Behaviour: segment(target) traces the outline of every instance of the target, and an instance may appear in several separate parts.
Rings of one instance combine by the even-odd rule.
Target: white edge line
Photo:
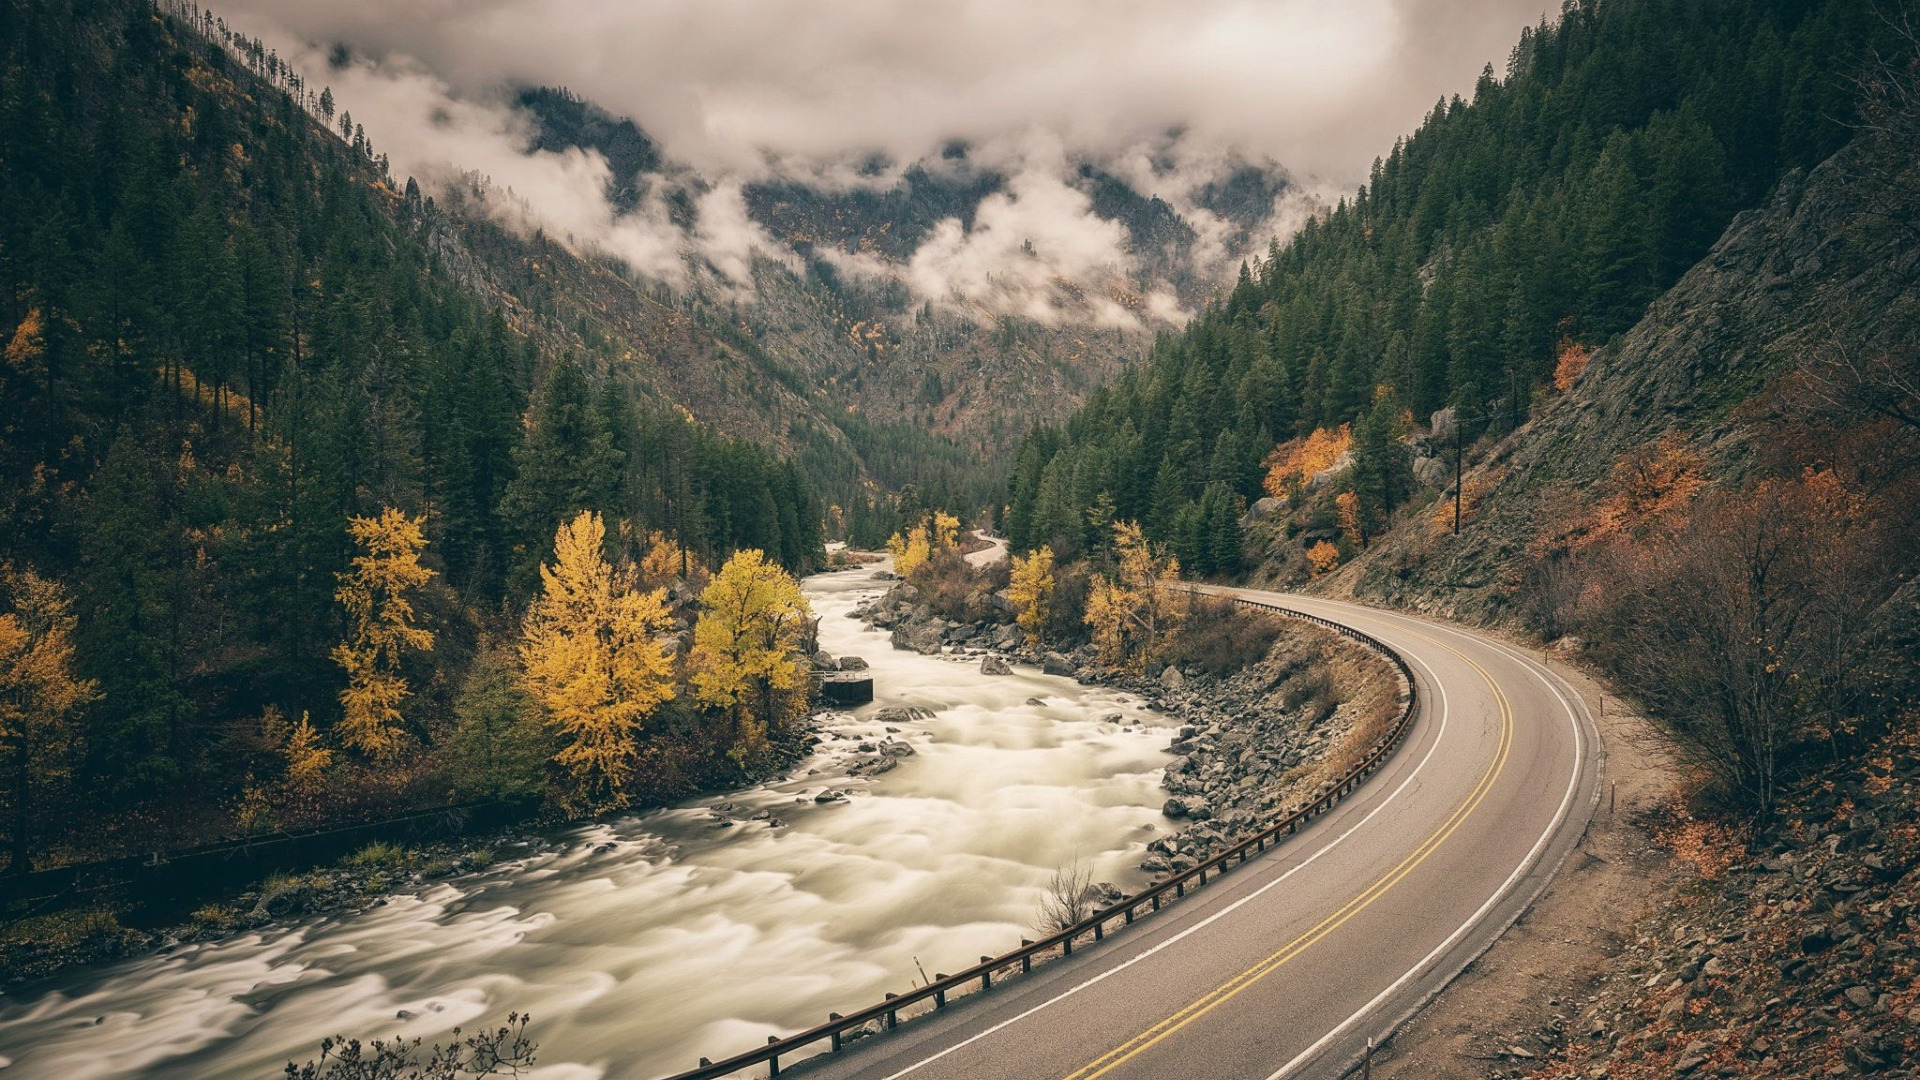
[[[992,1035],[1122,971],[1215,922],[1281,884],[1353,835],[1399,797],[1424,769],[1441,743],[1446,732],[1449,709],[1446,693],[1437,676],[1426,663],[1415,658],[1440,696],[1440,725],[1428,750],[1415,768],[1388,797],[1352,826],[1308,857],[1273,880],[1190,927],[1045,1001],[887,1076],[883,1080],[897,1080],[969,1045]]]
[[[1463,937],[1478,927],[1492,908],[1510,892],[1515,884],[1537,861],[1542,851],[1559,831],[1568,815],[1582,775],[1585,753],[1585,736],[1579,724],[1579,716],[1555,683],[1528,658],[1519,655],[1493,639],[1461,634],[1446,627],[1434,626],[1485,645],[1521,662],[1521,667],[1553,693],[1568,717],[1576,740],[1574,765],[1568,787],[1554,818],[1526,856],[1502,885],[1474,914],[1437,947],[1394,982],[1316,1042],[1270,1075],[1265,1080],[1279,1080],[1322,1051],[1404,986],[1437,958],[1450,949]]]

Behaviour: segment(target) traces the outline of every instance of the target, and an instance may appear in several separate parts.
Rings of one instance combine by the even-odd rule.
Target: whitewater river
[[[763,1044],[769,1034],[795,1031],[909,988],[925,972],[956,970],[1031,936],[1053,869],[1081,857],[1099,879],[1130,889],[1142,883],[1135,865],[1160,825],[1166,721],[1125,695],[1028,672],[989,678],[970,663],[892,651],[886,637],[845,616],[861,598],[884,587],[865,570],[808,579],[826,651],[866,657],[876,679],[877,703],[830,719],[821,751],[785,781],[563,832],[552,850],[518,857],[365,912],[173,950],[0,996],[0,1079],[272,1080],[290,1057],[309,1058],[324,1035],[444,1037],[449,1027],[501,1021],[510,1009],[532,1012],[542,1080],[654,1077]],[[878,778],[847,779],[842,762],[860,740],[887,737],[872,712],[889,703],[929,707],[934,718],[894,726],[918,752]],[[846,801],[817,805],[812,797],[829,786],[851,792]],[[725,802],[739,824],[716,828],[710,808]],[[785,824],[743,820],[764,808]]]

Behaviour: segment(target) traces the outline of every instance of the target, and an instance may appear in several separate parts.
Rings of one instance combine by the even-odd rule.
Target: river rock
[[[819,651],[814,654],[812,661],[814,668],[821,671],[829,671],[838,670],[838,664],[836,660],[831,654],[824,651]]]
[[[873,719],[882,724],[897,724],[932,719],[935,715],[932,709],[920,706],[886,706],[875,712]]]
[[[839,670],[851,672],[868,670],[869,666],[867,661],[862,657],[855,655],[847,655],[839,658],[837,664]]]
[[[1183,689],[1186,684],[1186,678],[1179,668],[1175,666],[1169,666],[1161,673],[1160,680],[1161,684],[1169,689],[1176,690]]]
[[[1057,676],[1066,676],[1070,677],[1076,673],[1076,667],[1068,658],[1057,652],[1050,652],[1044,654],[1042,660],[1042,669],[1045,674]]]
[[[914,620],[895,627],[890,638],[894,647],[917,652],[926,655],[937,655],[941,650],[947,629],[942,622]]]
[[[983,659],[980,670],[983,675],[994,676],[1012,675],[1012,670],[1005,660],[998,656],[990,655]]]

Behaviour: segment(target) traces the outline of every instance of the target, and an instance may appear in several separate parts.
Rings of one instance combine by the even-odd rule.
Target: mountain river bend
[[[892,650],[886,636],[846,617],[858,601],[886,587],[868,569],[810,577],[804,587],[821,621],[821,648],[870,661],[877,702],[826,720],[823,745],[786,780],[562,831],[552,846],[498,864],[359,913],[316,919],[83,971],[0,996],[0,1080],[239,1080],[272,1080],[290,1058],[312,1057],[322,1036],[445,1038],[449,1027],[501,1022],[509,1010],[531,1011],[541,1080],[646,1079],[762,1045],[769,1034],[798,1030],[909,988],[926,973],[957,970],[1032,935],[1054,868],[1082,858],[1097,879],[1131,890],[1144,882],[1135,866],[1159,827],[1168,722],[1127,695],[1017,668],[1014,676],[982,676],[978,664]],[[917,752],[875,778],[847,778],[845,764],[859,742],[889,737],[872,715],[885,704],[926,706],[933,718],[894,725]],[[846,800],[820,804],[813,797],[829,786],[849,793]],[[717,826],[712,808],[725,803],[737,825]],[[749,818],[765,809],[781,826]]]

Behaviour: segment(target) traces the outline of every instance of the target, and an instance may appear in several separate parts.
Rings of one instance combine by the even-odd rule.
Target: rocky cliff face
[[[1737,217],[1714,248],[1620,340],[1596,352],[1572,390],[1536,407],[1534,419],[1469,462],[1468,491],[1487,484],[1480,511],[1457,538],[1434,527],[1427,511],[1409,515],[1368,553],[1316,587],[1483,622],[1499,620],[1514,613],[1529,544],[1547,528],[1592,505],[1596,489],[1620,459],[1677,429],[1704,458],[1715,480],[1737,480],[1756,455],[1754,421],[1780,378],[1820,350],[1909,348],[1920,330],[1920,250],[1912,226],[1920,217],[1920,172],[1913,147],[1863,138],[1814,170],[1785,177],[1767,205]]]

